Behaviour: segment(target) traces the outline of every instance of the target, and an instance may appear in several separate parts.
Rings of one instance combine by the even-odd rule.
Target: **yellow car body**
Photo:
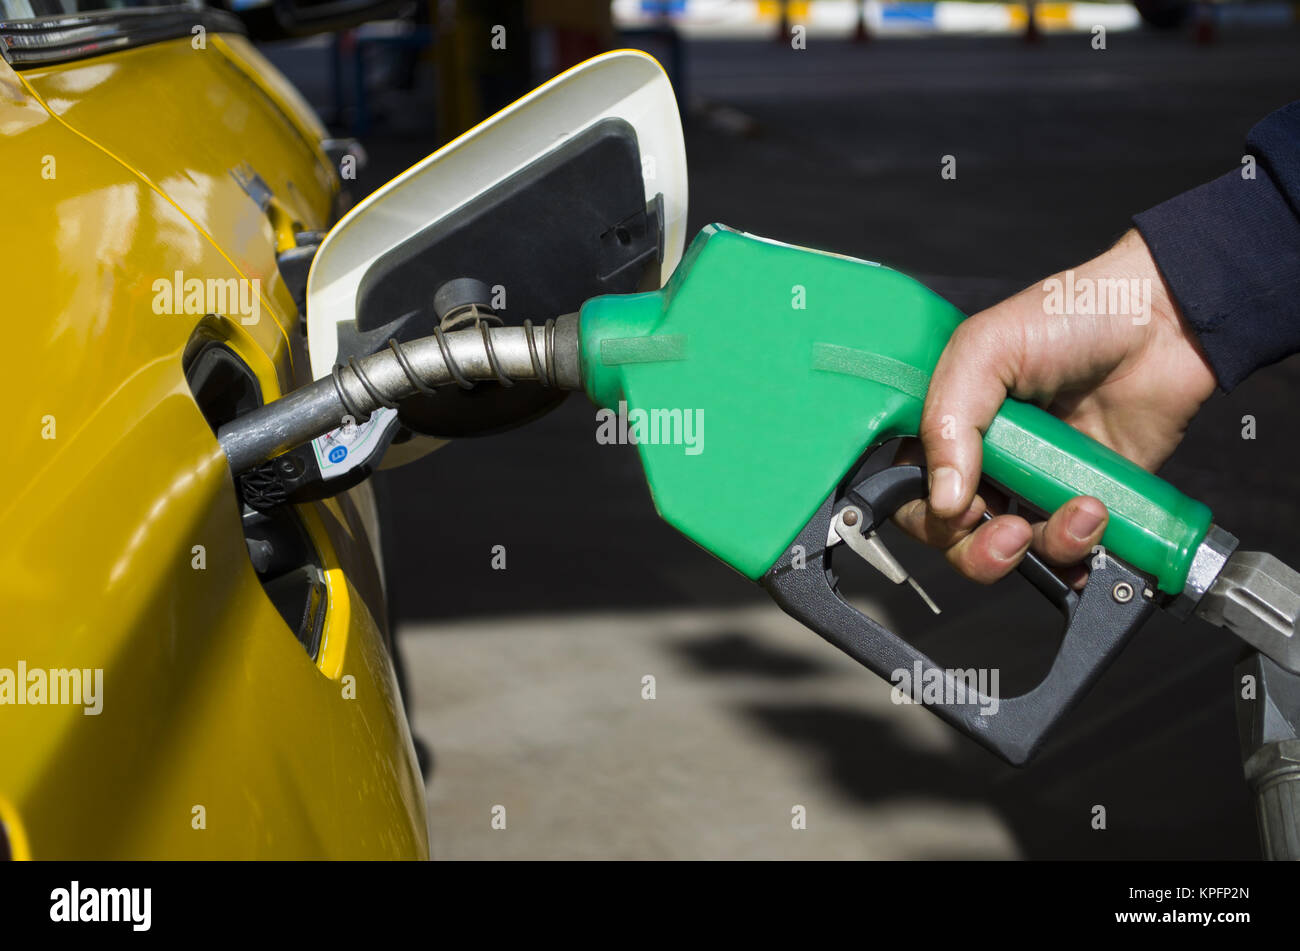
[[[13,858],[384,858],[428,856],[424,793],[388,646],[373,499],[366,488],[295,507],[323,566],[329,599],[316,657],[305,651],[263,589],[250,560],[232,476],[187,382],[183,361],[197,336],[222,342],[251,369],[266,401],[310,379],[297,308],[277,268],[277,254],[293,246],[296,231],[328,229],[341,182],[321,146],[326,131],[284,79],[240,34],[199,32],[50,65],[0,66],[0,164],[8,184],[3,244],[8,352],[2,374],[7,418],[0,522],[6,535],[0,583],[0,824]],[[159,313],[157,281],[176,276],[259,282],[257,322],[229,314]],[[103,671],[97,714],[85,703],[56,703],[34,693],[33,671]],[[253,174],[270,195],[255,201],[244,184]]]

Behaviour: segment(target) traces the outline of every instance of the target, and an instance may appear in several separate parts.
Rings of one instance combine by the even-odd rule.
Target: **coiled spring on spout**
[[[525,318],[522,324],[534,380],[546,388],[557,387],[555,351],[555,320],[549,318],[543,326],[543,345],[539,351],[532,321]],[[517,381],[506,373],[497,355],[493,339],[494,326],[488,326],[491,320],[500,326],[500,317],[479,312],[472,315],[474,328],[481,334],[484,355],[494,380],[504,387],[513,387]],[[460,320],[444,320],[432,333],[448,372],[456,384],[463,389],[473,389],[479,381],[470,380],[446,340],[446,328],[464,321]],[[391,337],[387,344],[403,374],[417,392],[428,395],[438,395],[438,388],[427,383],[413,367],[404,344]],[[349,357],[346,366],[376,405],[391,409],[398,408],[399,403],[374,382],[357,357]],[[336,364],[331,371],[331,377],[340,402],[349,414],[358,420],[370,414],[358,407],[349,394],[342,378],[344,364]]]

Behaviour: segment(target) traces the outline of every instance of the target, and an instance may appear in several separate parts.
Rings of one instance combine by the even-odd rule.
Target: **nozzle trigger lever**
[[[847,505],[835,514],[827,542],[828,546],[842,540],[853,551],[895,584],[908,583],[936,616],[942,612],[938,606],[888,549],[875,531],[864,518],[863,513],[857,506]],[[867,534],[862,533],[864,528],[868,529]]]

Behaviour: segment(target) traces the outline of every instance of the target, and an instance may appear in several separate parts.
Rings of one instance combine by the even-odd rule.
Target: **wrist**
[[[1130,229],[1099,259],[1107,276],[1138,282],[1133,286],[1140,288],[1147,313],[1138,316],[1149,318],[1147,324],[1183,324],[1183,319],[1176,302],[1156,263],[1140,233],[1135,229]]]
[[[1213,369],[1202,348],[1195,332],[1184,316],[1142,235],[1135,229],[1129,229],[1103,257],[1111,257],[1110,264],[1118,276],[1136,279],[1146,299],[1146,335],[1150,346],[1162,351],[1162,355],[1175,361],[1187,375],[1186,382],[1203,403],[1212,394],[1217,385]]]

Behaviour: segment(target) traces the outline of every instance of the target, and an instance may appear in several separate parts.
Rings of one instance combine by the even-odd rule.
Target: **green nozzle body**
[[[937,359],[963,314],[912,278],[871,262],[785,245],[710,224],[696,237],[668,284],[660,292],[592,298],[581,310],[582,372],[587,394],[606,411],[598,416],[606,435],[635,439],[658,513],[674,527],[749,578],[757,580],[774,564],[829,494],[870,448],[895,437],[917,435],[926,390]],[[1210,509],[1037,407],[1009,398],[985,436],[984,473],[1014,494],[1049,512],[1076,495],[1094,495],[1109,507],[1110,519],[1103,541],[1107,551],[1156,578],[1162,592],[1179,594],[1211,518]]]

